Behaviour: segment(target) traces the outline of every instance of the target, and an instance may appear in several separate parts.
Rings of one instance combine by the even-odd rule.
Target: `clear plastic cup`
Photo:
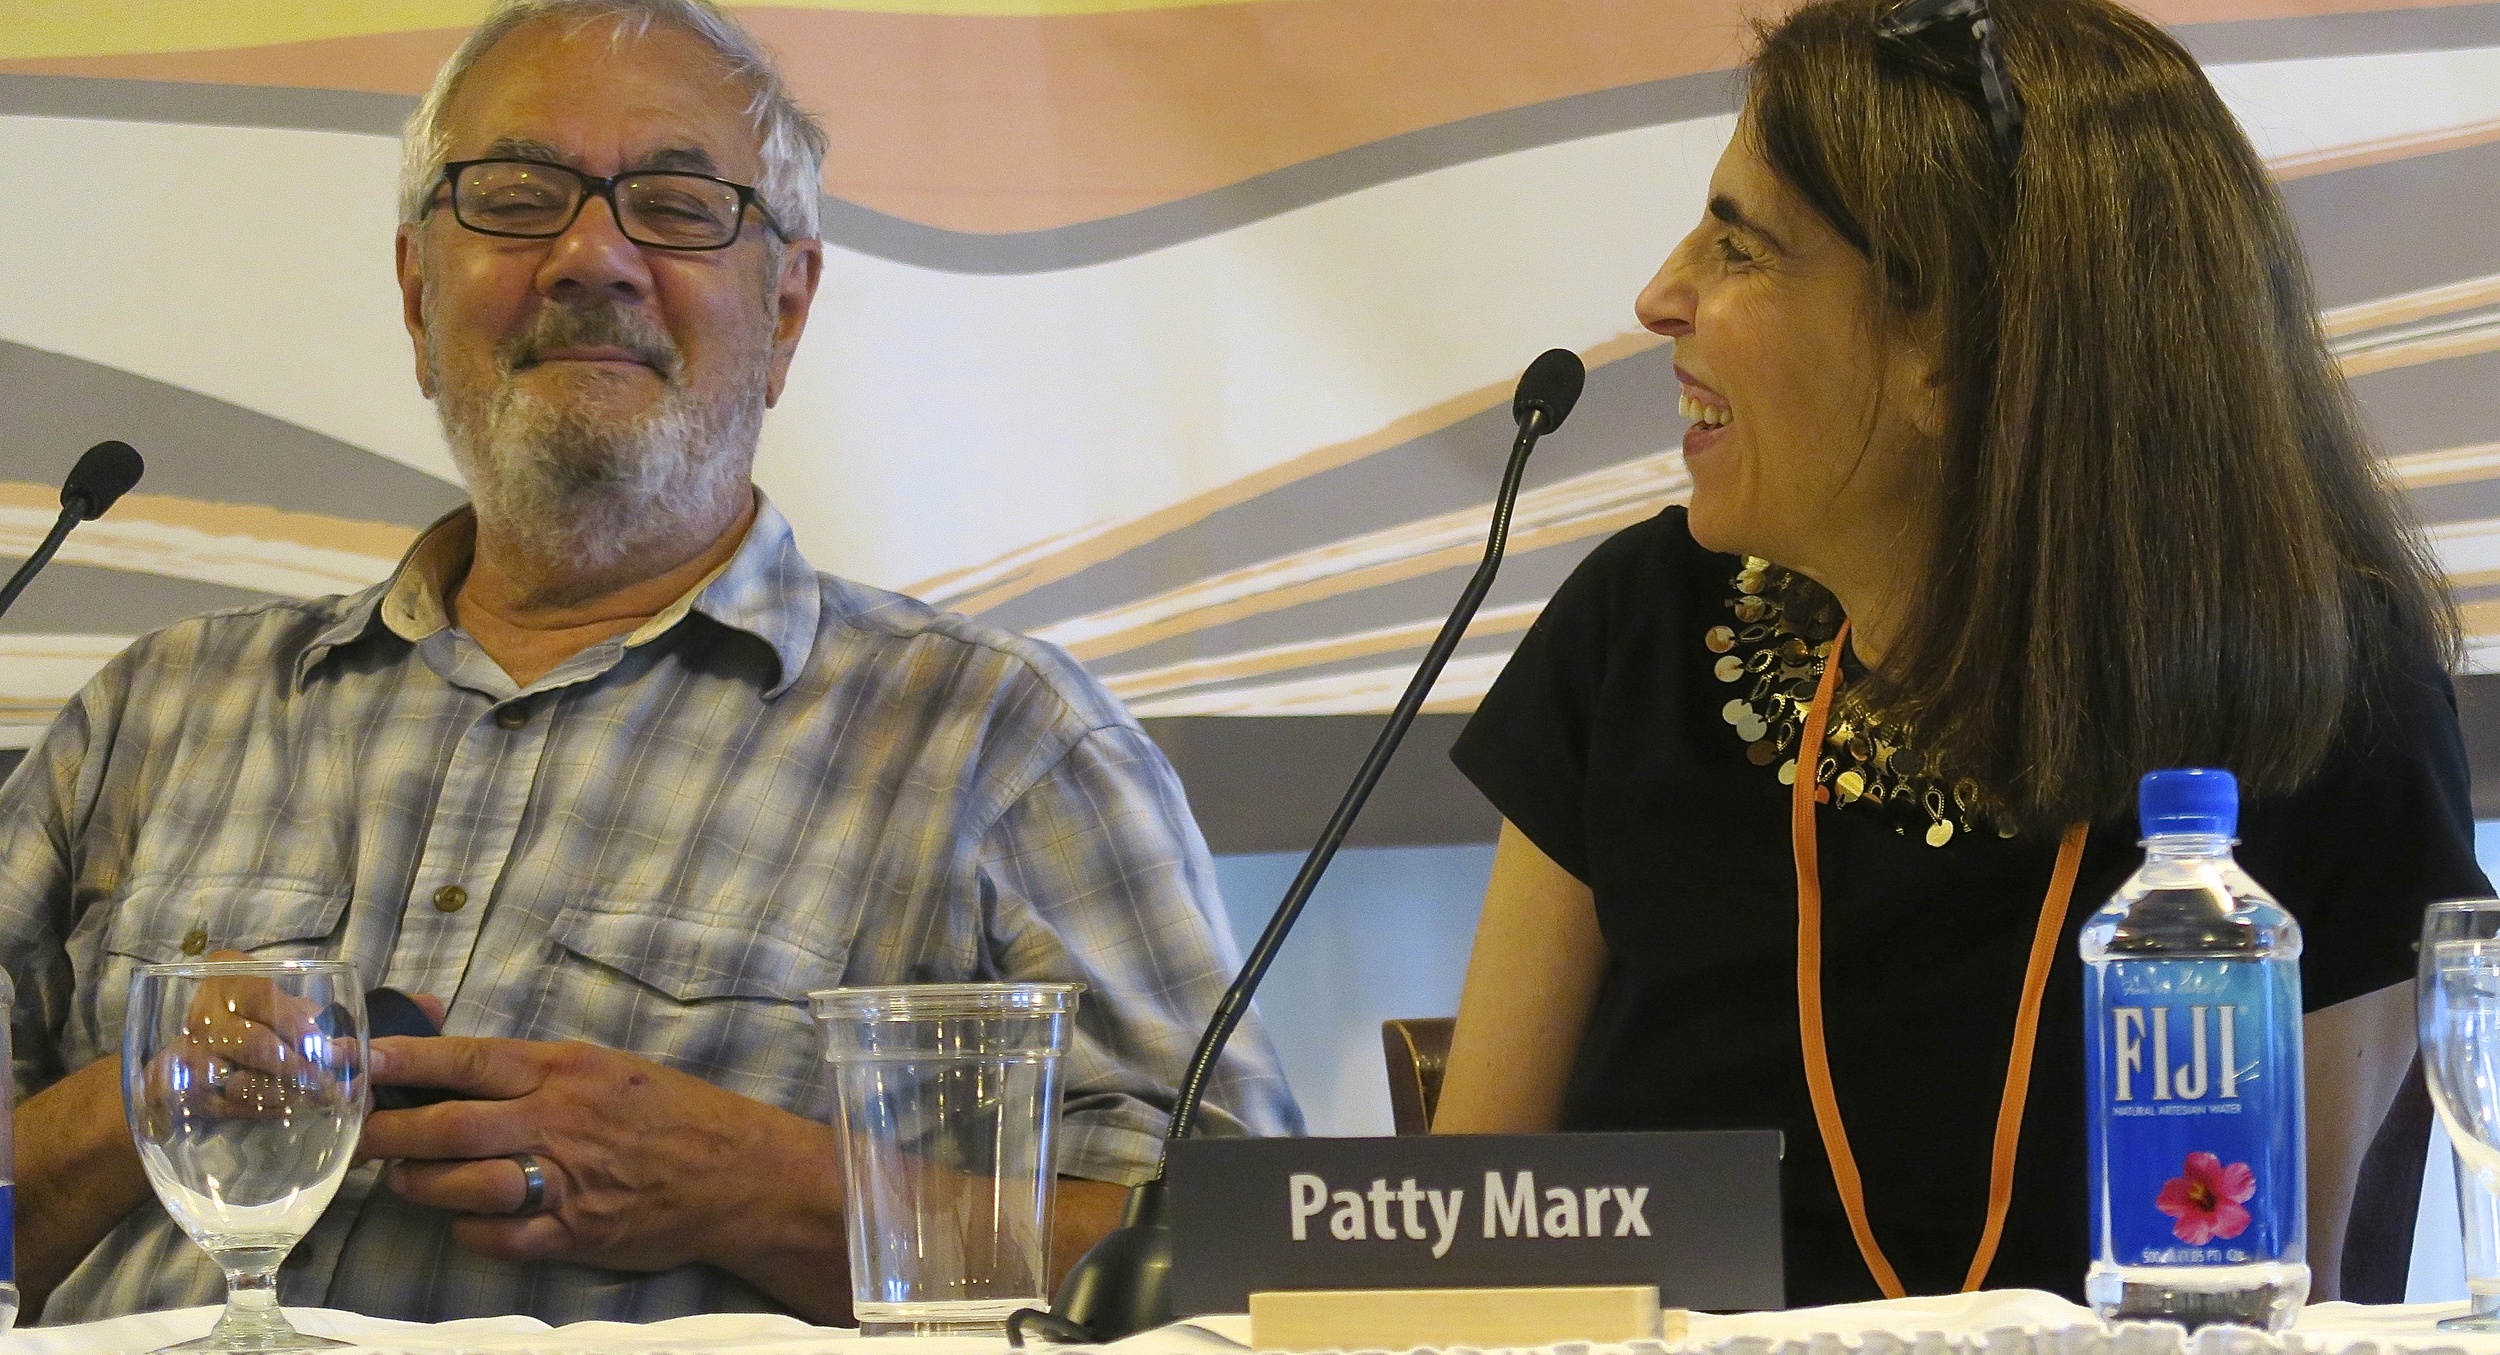
[[[1046,1306],[1061,1062],[1070,1042],[1080,984],[990,983],[841,988],[809,995],[834,1073],[837,1100],[834,1118],[844,1169],[854,1308],[863,1335],[998,1335],[1010,1313],[1027,1306]]]

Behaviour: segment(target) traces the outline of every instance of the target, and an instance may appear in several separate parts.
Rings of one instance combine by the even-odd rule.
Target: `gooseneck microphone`
[[[109,440],[94,445],[78,460],[61,489],[61,512],[49,533],[0,589],[0,615],[5,613],[36,574],[49,562],[71,530],[81,522],[98,518],[142,477],[145,464],[139,453],[123,441]]]
[[[1216,1061],[1251,1003],[1253,994],[1397,749],[1496,577],[1529,455],[1539,438],[1561,426],[1583,390],[1586,374],[1581,358],[1567,349],[1552,349],[1536,358],[1521,378],[1511,407],[1518,430],[1496,498],[1484,555],[1332,815],[1217,1008],[1187,1067],[1169,1120],[1167,1143],[1189,1136]],[[1074,1264],[1048,1313],[1028,1309],[1011,1317],[1008,1334],[1016,1345],[1028,1329],[1057,1342],[1105,1343],[1173,1320],[1169,1285],[1172,1255],[1161,1168],[1152,1179],[1131,1191],[1120,1226]]]
[[[61,491],[62,514],[83,521],[98,519],[142,477],[145,468],[142,456],[126,442],[109,439],[90,448],[74,466]]]

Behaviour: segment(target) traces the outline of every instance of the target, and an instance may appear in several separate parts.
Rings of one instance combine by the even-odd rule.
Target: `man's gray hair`
[[[474,62],[518,27],[545,17],[614,22],[620,38],[642,35],[656,21],[682,30],[705,42],[751,92],[747,115],[758,131],[761,169],[756,192],[774,219],[793,239],[818,236],[821,168],[830,140],[815,119],[799,106],[767,54],[743,26],[707,0],[502,0],[466,39],[440,71],[432,87],[403,130],[399,218],[412,225],[422,216],[449,158],[450,137],[443,118]]]

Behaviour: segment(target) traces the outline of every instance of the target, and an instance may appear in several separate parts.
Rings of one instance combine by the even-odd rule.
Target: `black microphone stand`
[[[1539,438],[1560,424],[1577,398],[1586,373],[1576,355],[1558,348],[1539,357],[1523,378],[1514,406],[1518,431],[1496,496],[1486,548],[1458,603],[1438,633],[1339,804],[1217,1007],[1184,1075],[1168,1125],[1166,1144],[1188,1137],[1217,1060],[1269,968],[1495,580],[1529,456]],[[1007,1323],[1011,1345],[1021,1346],[1027,1330],[1059,1343],[1105,1343],[1173,1320],[1169,1283],[1172,1259],[1163,1170],[1159,1165],[1154,1177],[1131,1191],[1121,1225],[1072,1266],[1050,1310],[1021,1309]]]
[[[42,541],[0,589],[0,613],[5,613],[31,580],[51,559],[73,528],[86,518],[76,510],[65,508]]]
[[[45,538],[0,588],[0,613],[5,613],[37,573],[42,571],[77,524],[100,517],[143,473],[144,461],[127,443],[107,440],[90,448],[74,466],[61,491],[62,510]]]

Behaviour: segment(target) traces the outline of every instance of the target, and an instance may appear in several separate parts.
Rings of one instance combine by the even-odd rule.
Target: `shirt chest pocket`
[[[201,959],[217,951],[240,950],[258,958],[295,958],[327,955],[349,902],[344,894],[294,884],[200,885],[168,884],[137,887],[113,906],[103,932],[103,948],[109,955],[143,964]]]
[[[200,885],[177,881],[135,883],[123,898],[92,907],[70,945],[74,964],[83,970],[78,983],[83,1028],[70,1032],[69,1053],[73,1061],[116,1052],[132,975],[144,965],[202,960],[219,951],[242,951],[257,959],[328,958],[338,955],[341,927],[349,902],[347,895],[309,884],[264,882]]]
[[[534,1024],[533,1038],[575,1038],[632,1052],[798,1114],[818,1114],[825,1084],[818,1039],[806,1007],[806,993],[833,983],[842,962],[793,940],[765,919],[679,912],[664,903],[601,900],[570,905],[550,926],[549,939],[559,951],[555,988]]]

